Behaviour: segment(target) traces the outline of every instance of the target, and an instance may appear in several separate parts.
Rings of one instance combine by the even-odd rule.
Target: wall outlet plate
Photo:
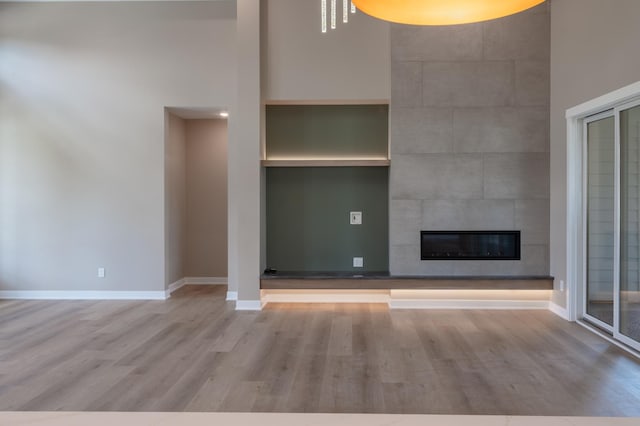
[[[101,267],[99,267],[97,273],[98,278],[104,278],[105,276],[105,268]]]
[[[361,225],[362,223],[362,212],[353,211],[351,212],[350,213],[350,224],[353,225]]]
[[[353,267],[362,268],[363,266],[363,257],[354,257],[353,260]]]

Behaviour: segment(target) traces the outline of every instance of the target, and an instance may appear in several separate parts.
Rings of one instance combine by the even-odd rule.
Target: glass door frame
[[[582,296],[580,317],[615,336],[615,332],[618,320],[619,304],[618,296],[619,290],[620,230],[619,226],[620,208],[620,168],[619,120],[614,109],[610,109],[584,118],[582,125],[582,166],[582,242],[582,256],[584,260],[582,264]],[[589,314],[587,305],[589,297],[588,284],[588,179],[588,139],[589,135],[588,128],[589,124],[612,117],[615,119],[614,130],[614,218],[614,224],[613,231],[614,235],[613,272],[612,280],[613,284],[613,325],[608,324],[601,320]]]
[[[620,285],[620,252],[621,248],[620,244],[621,228],[620,230],[621,206],[620,202],[621,186],[621,118],[622,112],[636,107],[640,106],[640,98],[633,101],[618,105],[614,108],[615,120],[616,168],[615,166],[616,176],[616,205],[617,211],[615,214],[616,221],[615,230],[617,241],[614,252],[618,252],[614,256],[614,269],[616,276],[614,282],[614,319],[613,338],[629,346],[640,352],[640,342],[628,337],[620,332],[620,308],[622,295]]]
[[[552,149],[552,156],[564,157],[565,176],[560,178],[558,191],[562,196],[554,201],[552,189],[552,215],[557,210],[565,212],[558,225],[559,231],[564,230],[564,235],[552,236],[552,256],[557,256],[557,264],[551,263],[551,273],[556,275],[554,296],[559,300],[550,302],[550,310],[569,321],[582,321],[583,316],[584,278],[584,235],[583,231],[584,205],[583,169],[584,165],[583,149],[584,145],[583,135],[584,131],[583,123],[587,118],[608,110],[624,110],[640,103],[640,80],[574,106],[565,110],[566,128],[566,144],[558,149]],[[640,349],[636,343],[618,334],[609,338],[592,327],[587,328],[607,338],[613,343],[639,357]],[[564,252],[553,247],[554,241],[561,245]]]
[[[621,118],[622,112],[640,106],[640,98],[633,101],[619,104],[613,108],[585,117],[582,121],[581,161],[582,185],[581,215],[582,231],[582,280],[579,295],[577,319],[583,319],[610,333],[614,339],[640,352],[640,342],[633,339],[621,333],[620,328],[621,285],[620,281],[621,271],[621,144]],[[613,327],[588,313],[587,305],[588,301],[588,237],[588,138],[589,134],[588,129],[589,124],[610,117],[614,117],[614,215],[613,276]]]

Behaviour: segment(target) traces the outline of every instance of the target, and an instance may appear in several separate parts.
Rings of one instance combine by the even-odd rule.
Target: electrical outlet
[[[560,280],[559,287],[560,287],[560,291],[564,292],[565,290],[565,284],[564,280]]]
[[[362,268],[363,266],[363,257],[354,257],[353,260],[353,267]]]
[[[99,267],[97,272],[97,276],[100,278],[104,278],[105,276],[105,268],[103,267]]]
[[[362,212],[358,212],[355,211],[351,212],[350,213],[350,224],[353,225],[361,225],[362,223]]]

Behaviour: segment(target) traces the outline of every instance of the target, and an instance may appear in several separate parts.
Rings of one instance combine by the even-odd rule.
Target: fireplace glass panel
[[[421,231],[421,260],[520,260],[520,231]]]

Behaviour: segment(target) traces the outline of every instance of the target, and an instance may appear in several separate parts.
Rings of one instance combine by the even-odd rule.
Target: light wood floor
[[[383,305],[270,305],[261,312],[236,312],[225,299],[225,287],[183,287],[168,301],[125,302],[109,301],[0,301],[0,410],[153,411],[245,411],[537,415],[640,416],[640,363],[578,325],[566,322],[545,311],[390,311]]]

